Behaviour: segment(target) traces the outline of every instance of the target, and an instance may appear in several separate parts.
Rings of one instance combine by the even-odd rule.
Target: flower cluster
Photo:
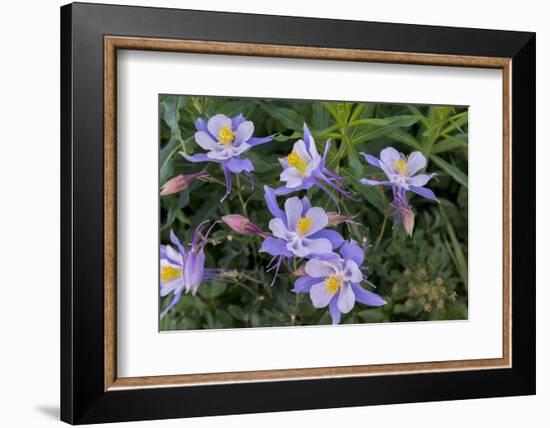
[[[327,167],[327,157],[331,144],[327,140],[321,156],[308,126],[303,124],[303,138],[295,141],[288,156],[279,159],[281,166],[280,181],[284,184],[276,188],[264,186],[265,205],[272,217],[263,228],[253,223],[247,216],[243,200],[243,213],[230,213],[211,225],[203,236],[202,231],[207,221],[203,221],[196,227],[192,241],[184,246],[174,232],[170,232],[171,245],[160,245],[160,296],[174,296],[162,313],[161,318],[174,307],[184,293],[195,294],[200,285],[209,281],[236,275],[216,268],[206,268],[204,248],[209,241],[208,237],[215,224],[223,222],[234,232],[262,240],[259,252],[271,255],[271,260],[266,266],[267,271],[275,271],[271,285],[275,284],[280,268],[285,265],[297,278],[291,290],[295,293],[308,293],[314,308],[327,308],[334,324],[340,323],[342,314],[350,313],[356,302],[375,307],[386,304],[382,297],[362,286],[363,282],[374,288],[366,279],[364,262],[365,256],[364,249],[354,240],[344,238],[341,233],[331,228],[343,223],[354,224],[355,215],[344,215],[339,212],[339,198],[355,199],[343,178]],[[225,176],[226,192],[222,201],[230,195],[232,190],[232,175],[243,173],[250,175],[254,170],[254,164],[244,156],[252,147],[272,141],[272,137],[253,137],[255,126],[241,114],[231,118],[217,113],[207,121],[201,118],[195,120],[195,141],[205,152],[192,155],[182,154],[189,162],[212,162],[220,165]],[[380,160],[366,153],[362,153],[368,163],[381,169],[388,177],[384,182],[363,178],[361,184],[390,186],[393,191],[393,206],[397,218],[401,219],[409,236],[414,226],[414,215],[407,198],[408,190],[428,199],[437,200],[432,191],[424,187],[434,174],[416,174],[427,165],[422,153],[414,152],[407,157],[390,147],[381,151]],[[173,177],[161,188],[161,195],[173,194],[187,188],[193,180],[207,176],[206,169],[197,173]],[[330,197],[337,211],[327,211],[326,207],[314,206],[305,194],[290,197],[291,193],[306,191],[315,186]],[[285,197],[280,206],[279,197]]]

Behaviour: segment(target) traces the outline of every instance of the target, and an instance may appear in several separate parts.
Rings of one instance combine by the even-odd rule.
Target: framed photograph
[[[61,337],[61,419],[75,424],[535,394],[535,37],[533,33],[89,4],[76,4],[61,7],[62,250]]]

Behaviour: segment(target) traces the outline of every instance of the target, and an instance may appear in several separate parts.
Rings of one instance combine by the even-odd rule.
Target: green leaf
[[[459,183],[467,189],[468,187],[468,179],[467,175],[462,172],[456,166],[452,165],[438,156],[433,154],[430,158],[433,162],[453,178]]]
[[[364,322],[371,323],[375,323],[382,322],[384,319],[384,315],[381,309],[367,309],[367,310],[363,310],[357,313],[357,314]]]
[[[403,143],[416,150],[421,150],[421,146],[417,139],[411,135],[401,130],[394,130],[387,135],[391,139]]]
[[[218,108],[217,112],[225,115],[229,117],[238,116],[236,115],[243,114],[248,109],[253,108],[257,104],[257,100],[245,99],[244,100],[232,101],[227,102]]]
[[[378,138],[386,136],[392,133],[396,129],[403,127],[409,127],[416,123],[420,118],[417,116],[403,115],[401,116],[395,116],[390,118],[380,119],[363,119],[356,122],[357,123],[363,123],[371,125],[361,132],[356,133],[351,142],[354,145]]]
[[[262,109],[272,117],[279,121],[284,127],[298,131],[302,131],[305,121],[299,114],[292,110],[274,105],[273,103],[262,102],[261,105]]]
[[[178,124],[180,119],[179,107],[180,97],[166,96],[161,99],[161,103],[160,112],[162,118],[170,130],[171,134],[169,143],[177,142],[177,144],[181,144],[182,138],[180,129]]]
[[[383,190],[380,186],[367,186],[360,183],[358,179],[350,175],[347,178],[350,183],[352,188],[359,193],[364,196],[366,200],[376,208],[383,214],[386,215],[386,211],[389,205],[389,204]]]

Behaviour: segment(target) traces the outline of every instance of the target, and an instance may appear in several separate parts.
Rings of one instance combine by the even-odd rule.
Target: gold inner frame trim
[[[104,41],[104,390],[231,383],[348,377],[484,369],[509,368],[512,362],[511,347],[511,271],[511,194],[512,176],[511,151],[511,58],[429,54],[364,50],[224,42],[105,36]],[[503,291],[502,358],[391,364],[235,372],[117,378],[116,355],[116,185],[116,122],[117,49],[270,57],[428,65],[502,69],[503,86]]]

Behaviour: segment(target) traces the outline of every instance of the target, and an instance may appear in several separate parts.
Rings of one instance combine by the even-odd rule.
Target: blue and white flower
[[[324,308],[328,306],[333,324],[340,324],[341,314],[349,313],[353,308],[356,301],[374,307],[383,305],[387,302],[377,294],[363,288],[360,283],[366,279],[360,268],[364,259],[364,252],[354,240],[343,243],[339,251],[342,258],[335,260],[329,260],[318,258],[309,260],[305,266],[306,275],[297,280],[293,291],[297,293],[309,293],[313,306],[317,308]]]
[[[347,186],[343,179],[333,172],[326,168],[326,158],[331,145],[329,140],[326,144],[323,155],[319,155],[315,141],[308,127],[304,124],[303,131],[304,137],[294,143],[292,151],[287,157],[279,159],[279,161],[283,167],[283,171],[280,175],[280,180],[287,184],[275,190],[275,195],[284,195],[301,190],[306,190],[316,185],[325,192],[337,203],[339,202],[329,188],[333,189],[347,198],[352,199]]]
[[[173,299],[166,309],[161,314],[161,320],[180,299],[182,294],[191,292],[194,296],[202,283],[212,279],[224,276],[218,269],[205,268],[205,256],[204,249],[210,232],[215,223],[209,228],[204,237],[200,236],[201,229],[207,222],[207,220],[196,227],[192,243],[187,251],[173,231],[170,232],[170,241],[175,247],[168,245],[160,245],[160,292],[161,298],[173,293]]]
[[[231,118],[221,114],[215,114],[206,123],[202,118],[198,118],[195,123],[196,130],[194,141],[207,152],[193,155],[181,154],[190,162],[213,162],[221,164],[226,182],[226,192],[222,201],[230,194],[232,185],[232,173],[237,174],[242,172],[249,173],[253,171],[254,167],[251,161],[240,156],[253,147],[271,141],[272,137],[253,137],[254,125],[252,121],[246,120],[242,114]]]
[[[278,206],[274,190],[265,185],[265,198],[267,206],[274,217],[269,223],[269,228],[274,236],[265,239],[259,252],[267,252],[274,257],[273,261],[278,258],[277,272],[282,260],[293,257],[308,258],[319,256],[326,258],[339,258],[333,251],[341,246],[344,241],[342,236],[338,232],[325,229],[328,225],[329,220],[326,211],[319,207],[312,207],[308,198],[291,197],[285,201],[284,211]]]

